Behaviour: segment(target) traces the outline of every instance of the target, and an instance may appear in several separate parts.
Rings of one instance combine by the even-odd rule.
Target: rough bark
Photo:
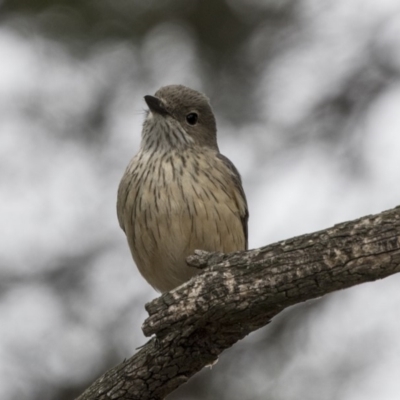
[[[77,400],[134,399],[162,399],[205,366],[214,362],[220,353],[251,332],[269,323],[271,319],[286,307],[341,289],[347,288],[361,283],[380,279],[400,271],[400,207],[379,214],[340,224],[325,230],[297,237],[250,251],[227,254],[198,252],[187,260],[190,265],[204,269],[203,273],[176,289],[145,305],[149,315],[142,328],[146,336],[156,335],[143,348],[128,360],[107,372],[82,394]]]

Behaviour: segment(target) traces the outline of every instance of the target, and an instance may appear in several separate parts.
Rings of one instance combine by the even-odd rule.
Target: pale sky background
[[[140,276],[132,261],[123,232],[119,228],[115,211],[116,191],[125,166],[138,149],[145,105],[142,97],[167,84],[180,83],[207,92],[217,116],[220,149],[240,170],[250,209],[249,231],[250,247],[258,247],[400,205],[400,5],[398,1],[346,0],[320,2],[315,0],[299,2],[296,27],[280,39],[280,52],[266,66],[260,60],[257,69],[259,75],[252,101],[252,111],[258,117],[239,123],[226,112],[231,102],[246,104],[251,100],[246,96],[231,98],[223,92],[207,91],[207,65],[198,50],[195,34],[184,24],[164,20],[143,35],[139,43],[104,41],[92,47],[90,53],[79,56],[67,50],[64,44],[33,29],[20,30],[10,17],[0,27],[0,398],[9,400],[60,399],[61,388],[65,399],[74,399],[76,391],[114,365],[131,356],[146,340],[140,328],[145,317],[144,304],[159,295]],[[280,399],[398,400],[400,391],[400,276],[392,276],[382,281],[361,285],[290,309],[222,355],[214,369],[204,371],[168,398],[205,399]],[[266,21],[240,50],[239,56],[256,60],[270,29]],[[263,1],[230,0],[227,4],[247,19],[263,8]],[[335,108],[321,106],[343,93],[352,101],[347,117],[336,123]],[[95,111],[100,100],[105,104],[99,116]],[[82,124],[86,117],[93,114],[93,124]],[[112,86],[113,97],[105,95]],[[99,118],[101,129],[94,129]]]

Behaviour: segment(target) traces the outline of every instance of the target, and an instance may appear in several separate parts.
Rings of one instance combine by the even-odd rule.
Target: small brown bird
[[[219,152],[216,135],[216,121],[207,97],[196,91],[181,85],[171,85],[160,88],[154,95],[143,97],[150,109],[144,122],[140,150],[130,162],[123,176],[118,190],[117,211],[120,226],[126,234],[133,258],[144,278],[157,290],[164,292],[179,286],[197,273],[196,269],[187,265],[185,259],[197,249],[227,253],[247,249],[248,237],[247,228],[248,208],[239,173],[233,164]]]

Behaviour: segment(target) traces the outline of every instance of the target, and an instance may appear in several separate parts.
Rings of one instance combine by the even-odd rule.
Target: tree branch
[[[400,207],[379,214],[340,224],[325,230],[276,243],[259,249],[229,254],[199,252],[188,258],[189,264],[204,269],[203,273],[176,289],[145,305],[149,315],[142,328],[146,336],[156,335],[141,350],[128,360],[107,372],[83,393],[77,400],[162,399],[205,366],[214,362],[220,353],[251,332],[269,323],[271,318],[287,307],[341,289],[347,288],[361,283],[380,279],[400,271]]]

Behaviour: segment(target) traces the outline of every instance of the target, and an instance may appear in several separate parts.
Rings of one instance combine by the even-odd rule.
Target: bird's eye
[[[195,113],[189,113],[186,117],[186,119],[187,123],[191,125],[195,125],[197,123],[198,119],[198,115]]]

